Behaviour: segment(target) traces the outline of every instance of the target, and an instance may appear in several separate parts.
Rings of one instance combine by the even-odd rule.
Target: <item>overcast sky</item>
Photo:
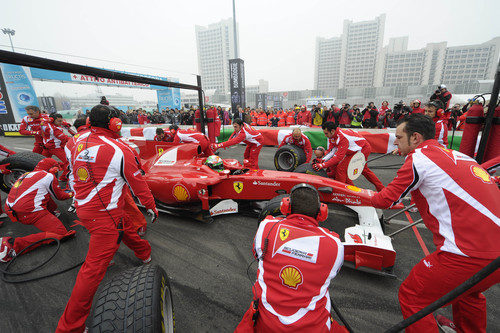
[[[384,46],[390,37],[409,36],[409,49],[421,48],[430,42],[447,41],[449,46],[483,43],[500,34],[500,0],[409,0],[346,0],[308,0],[236,0],[236,17],[239,24],[240,56],[245,62],[247,85],[257,84],[258,79],[268,79],[271,91],[313,89],[315,50],[315,40],[317,36],[328,38],[341,35],[344,19],[356,21],[370,20],[382,13],[386,13]],[[0,28],[8,27],[15,30],[14,47],[27,48],[108,60],[113,62],[103,62],[24,50],[15,50],[20,52],[95,66],[153,74],[175,76],[188,83],[195,83],[191,73],[198,73],[196,42],[194,26],[210,24],[232,16],[232,0],[184,0],[180,1],[154,0],[131,1],[127,0],[71,1],[0,0]],[[63,88],[67,95],[83,95],[96,89],[90,87],[44,83],[36,84],[37,92],[51,94]],[[130,89],[103,88],[104,93],[115,91],[140,97],[156,96],[153,92],[146,93]],[[139,64],[143,66],[164,69],[159,70],[127,66],[119,63]],[[0,45],[9,45],[8,36],[0,33]],[[8,51],[10,47],[0,46]]]

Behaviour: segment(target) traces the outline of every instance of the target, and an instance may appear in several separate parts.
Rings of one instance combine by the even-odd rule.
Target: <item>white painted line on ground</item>
[[[32,151],[32,147],[31,149],[29,148],[17,147],[13,147],[15,151],[16,150],[23,150]]]
[[[394,219],[389,221],[389,224],[400,225],[409,225],[410,223],[410,222],[406,220],[402,220]],[[426,227],[423,222],[419,224],[417,224],[417,228],[423,228],[425,229]]]

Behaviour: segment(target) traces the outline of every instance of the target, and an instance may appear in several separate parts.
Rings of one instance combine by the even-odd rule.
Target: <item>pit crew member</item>
[[[361,151],[367,160],[371,150],[371,146],[366,140],[355,131],[348,129],[342,129],[332,122],[327,122],[322,125],[323,132],[328,139],[328,151],[320,162],[313,164],[313,168],[317,171],[321,169],[326,169],[331,167],[335,167],[335,180],[349,184],[353,184],[351,180],[347,177],[347,169],[350,161],[356,152]],[[377,176],[365,165],[363,169],[362,174],[365,178],[373,184],[378,191],[382,190],[384,186]]]
[[[34,153],[43,154],[44,149],[42,133],[40,127],[41,122],[48,122],[49,118],[47,115],[42,113],[38,106],[30,105],[25,108],[27,116],[23,117],[20,125],[19,132],[21,135],[30,136],[34,136],[35,140],[33,151]]]
[[[74,185],[76,211],[82,225],[89,230],[90,236],[89,248],[86,259],[79,272],[70,298],[63,314],[59,321],[56,332],[82,332],[91,307],[93,297],[103,277],[110,262],[122,241],[133,250],[136,257],[147,263],[151,261],[151,246],[147,241],[140,238],[132,224],[126,223],[123,210],[124,200],[122,193],[124,186],[128,186],[145,207],[155,220],[158,215],[153,198],[146,183],[142,177],[137,161],[133,153],[125,144],[118,140],[121,122],[116,111],[107,105],[98,105],[92,108],[89,117],[91,128],[85,138],[83,134],[78,138],[71,152],[70,164],[74,174]]]
[[[192,143],[199,144],[201,148],[202,154],[206,156],[209,156],[213,154],[210,143],[209,139],[205,135],[201,133],[188,130],[180,130],[177,125],[170,125],[169,129],[174,138],[173,139],[173,143]]]
[[[156,128],[156,134],[154,138],[154,141],[171,142],[173,142],[174,138],[174,134],[171,134],[173,133],[169,131],[165,132],[162,128]]]
[[[430,102],[425,105],[425,114],[431,118],[435,124],[435,140],[437,140],[439,144],[446,148],[448,144],[448,131],[447,126],[445,122],[442,118],[443,111],[440,107],[439,103],[434,102]]]
[[[61,127],[63,120],[62,115],[56,113],[52,113],[49,117],[49,121],[42,121],[40,125],[41,132],[43,140],[43,144],[45,148],[44,156],[48,157],[52,157],[54,154],[61,162],[61,170],[67,170],[68,164],[64,150],[64,147],[69,138],[67,135],[65,135]],[[65,181],[68,179],[64,173],[61,176],[61,181]]]
[[[435,131],[434,123],[429,117],[419,114],[413,114],[403,119],[397,128],[395,143],[406,160],[393,181],[384,189],[371,198],[372,205],[377,208],[389,208],[398,202],[410,192],[427,228],[433,233],[433,237],[437,250],[420,261],[412,270],[399,289],[399,301],[404,319],[409,317],[451,291],[500,255],[500,191],[491,179],[488,173],[471,158],[459,152],[444,148],[434,139]],[[453,310],[453,319],[458,332],[486,332],[486,299],[481,293],[500,281],[500,269],[496,271],[451,302]],[[406,329],[406,332],[437,332],[438,328],[433,316],[427,316]],[[442,322],[446,319],[440,316],[439,321]]]
[[[237,118],[233,120],[233,125],[234,131],[231,135],[228,141],[221,143],[211,145],[213,150],[220,148],[226,148],[230,146],[235,145],[241,142],[245,143],[247,146],[244,153],[244,158],[243,165],[248,168],[254,169],[258,169],[258,160],[260,151],[262,147],[263,138],[261,133],[260,133],[247,124],[243,123],[244,122],[240,119]]]
[[[57,210],[57,205],[52,198],[53,197],[59,200],[66,200],[71,198],[72,194],[64,192],[59,186],[56,177],[53,175],[59,171],[58,162],[51,158],[45,158],[39,162],[33,171],[24,174],[15,182],[6,200],[5,209],[7,214],[13,222],[19,222],[26,225],[32,225],[43,232],[21,237],[4,237],[0,238],[0,261],[5,262],[10,261],[18,253],[26,247],[36,242],[49,237],[55,238],[61,240],[74,236],[76,232],[73,230],[68,231],[61,222],[54,214]],[[39,243],[27,250],[30,251],[45,243],[49,243],[52,241],[48,241]]]
[[[319,222],[324,221],[328,215],[327,205],[320,203],[318,192],[313,186],[303,183],[295,186],[291,191],[290,197],[284,198],[281,204],[281,210],[286,218],[275,218],[269,215],[260,224],[254,239],[253,253],[258,262],[257,279],[253,286],[253,302],[234,332],[252,331],[259,332],[314,332],[347,331],[332,319],[330,312],[331,305],[328,287],[342,266],[344,255],[343,246],[337,234],[319,226]]]
[[[295,128],[292,132],[284,137],[281,143],[278,148],[283,146],[286,144],[294,145],[298,147],[303,150],[306,156],[306,160],[305,164],[309,162],[312,156],[312,149],[310,141],[307,136],[305,136],[299,128]]]

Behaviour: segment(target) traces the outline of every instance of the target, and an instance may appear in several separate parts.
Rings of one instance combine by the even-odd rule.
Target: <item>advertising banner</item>
[[[179,89],[167,88],[168,89],[157,90],[157,97],[159,110],[160,112],[167,107],[171,109],[179,109],[181,108],[181,104],[180,91]]]
[[[243,108],[246,106],[245,91],[244,65],[244,60],[237,58],[235,59],[230,59],[229,62],[230,86],[231,102],[231,110],[237,110],[239,106]]]
[[[31,73],[28,67],[0,63],[0,71],[2,74],[2,79],[0,85],[2,95],[2,99],[5,104],[4,114],[0,113],[0,120],[2,123],[2,128],[4,135],[16,135],[19,128],[19,123],[26,114],[25,107],[29,105],[39,105],[32,83]]]
[[[41,103],[41,108],[42,110],[46,110],[48,114],[52,113],[57,111],[54,97],[39,97],[40,105]]]

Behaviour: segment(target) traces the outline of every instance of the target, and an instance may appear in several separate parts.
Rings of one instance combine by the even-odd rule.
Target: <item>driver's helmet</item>
[[[222,158],[216,155],[210,155],[206,160],[204,164],[208,166],[212,169],[218,172],[222,172],[224,169],[223,161]]]

